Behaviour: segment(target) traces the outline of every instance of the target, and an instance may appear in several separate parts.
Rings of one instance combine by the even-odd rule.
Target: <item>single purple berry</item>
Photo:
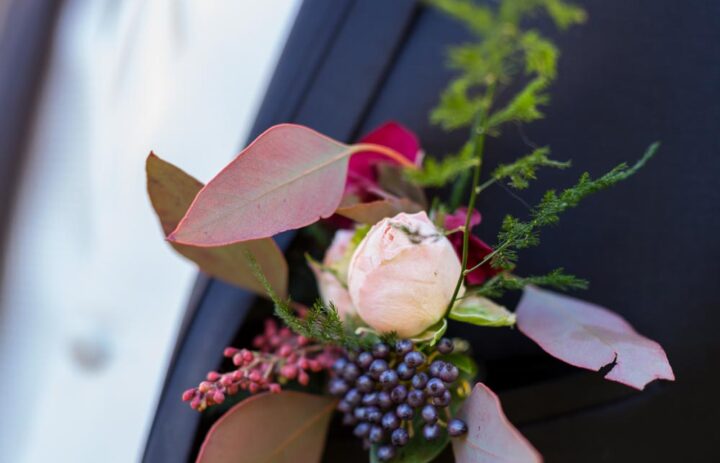
[[[339,378],[332,378],[329,382],[329,390],[330,394],[336,396],[340,396],[344,394],[348,391],[349,387],[347,383],[343,380]]]
[[[413,368],[422,365],[425,361],[425,356],[421,352],[415,351],[411,351],[404,356],[404,362],[409,366]]]
[[[391,398],[389,393],[385,391],[377,392],[378,402],[379,407],[384,410],[391,408],[393,404],[393,402]]]
[[[434,423],[438,420],[438,413],[436,408],[432,405],[426,405],[422,408],[421,415],[424,421],[429,424]]]
[[[388,461],[395,457],[395,449],[391,446],[385,445],[378,447],[377,452],[377,456],[378,460],[383,461]]]
[[[396,342],[395,346],[395,350],[397,354],[403,356],[409,352],[413,350],[413,345],[412,341],[405,339],[401,339]]]
[[[347,358],[339,357],[334,363],[332,368],[335,373],[340,374],[342,373],[348,362]]]
[[[370,424],[365,422],[361,422],[354,428],[353,433],[356,437],[362,438],[367,436],[370,430],[371,426]]]
[[[367,408],[365,407],[356,407],[353,411],[353,413],[356,419],[360,421],[364,421],[367,420]]]
[[[389,412],[384,415],[383,416],[381,421],[382,427],[389,430],[393,430],[399,427],[401,422],[395,413]]]
[[[389,389],[397,385],[399,379],[398,375],[395,371],[390,369],[382,372],[379,378],[379,382],[383,388]]]
[[[423,389],[426,385],[429,379],[428,375],[426,373],[422,372],[417,372],[413,377],[411,381],[412,386],[417,389]]]
[[[366,370],[370,365],[374,359],[372,354],[369,352],[363,352],[358,355],[357,362],[357,364],[362,368]]]
[[[415,408],[419,407],[425,403],[425,395],[422,390],[412,389],[408,394],[407,403],[411,406]]]
[[[449,405],[452,399],[452,396],[449,390],[446,389],[440,396],[434,397],[431,400],[432,404],[439,407],[445,407]]]
[[[447,363],[444,367],[439,374],[439,378],[443,381],[447,383],[451,383],[455,381],[459,376],[459,372],[458,368],[454,365]]]
[[[423,428],[422,432],[425,439],[429,441],[433,441],[440,437],[441,430],[438,424],[435,423],[431,424],[426,424]]]
[[[407,388],[403,385],[397,385],[390,393],[390,397],[393,402],[398,403],[404,402],[406,398],[408,393]]]
[[[365,393],[372,391],[374,388],[374,382],[369,376],[365,375],[361,375],[356,381],[355,385],[358,391]]]
[[[415,373],[415,369],[407,365],[406,363],[402,362],[397,365],[395,369],[398,375],[401,380],[409,380]]]
[[[367,421],[374,423],[378,423],[381,421],[382,417],[382,412],[376,407],[372,406],[367,408]]]
[[[437,350],[442,354],[446,355],[452,353],[452,352],[454,348],[454,344],[452,340],[448,338],[441,338],[437,345]]]
[[[348,363],[343,370],[342,378],[351,383],[357,379],[360,375],[360,370],[358,366],[353,363]]]
[[[362,393],[355,388],[353,388],[348,391],[347,392],[344,397],[343,400],[353,405],[357,405],[361,401],[362,397]]]
[[[448,429],[448,434],[452,437],[458,437],[463,435],[468,432],[468,428],[465,422],[456,418],[449,421],[447,429]]]
[[[397,406],[396,411],[398,417],[403,420],[408,420],[412,418],[414,414],[413,408],[408,404],[406,403],[402,403]]]
[[[426,390],[429,395],[433,397],[437,397],[441,395],[446,389],[446,387],[442,380],[438,378],[432,378],[427,382]]]
[[[368,436],[369,440],[373,443],[379,443],[383,441],[385,437],[385,434],[383,430],[380,426],[372,426],[370,429]]]
[[[343,400],[342,400],[338,403],[337,408],[337,410],[343,413],[348,413],[352,411],[353,409],[353,405]]]
[[[434,361],[433,361],[428,369],[428,373],[433,377],[438,377],[443,368],[445,364],[446,363],[440,360],[436,360]]]
[[[377,393],[375,392],[369,392],[364,395],[362,399],[362,404],[366,406],[373,406],[378,404],[378,400]]]
[[[382,359],[386,358],[389,354],[390,353],[390,349],[388,345],[384,343],[377,343],[373,346],[372,350],[372,354],[373,354],[375,358]]]
[[[375,379],[378,379],[381,373],[388,370],[388,365],[386,361],[382,359],[375,359],[370,365],[368,371],[371,377]]]
[[[407,431],[403,428],[398,428],[393,431],[391,435],[391,440],[392,444],[399,447],[403,446],[407,444],[409,440],[409,436]]]

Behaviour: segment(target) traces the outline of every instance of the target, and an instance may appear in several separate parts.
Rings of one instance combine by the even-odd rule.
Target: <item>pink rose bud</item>
[[[383,333],[395,331],[402,337],[412,337],[420,334],[443,317],[461,273],[461,263],[448,239],[438,230],[423,211],[415,214],[401,213],[391,218],[385,219],[374,225],[358,246],[349,265],[348,282],[350,296],[359,316],[371,327]]]
[[[212,383],[206,382],[208,381],[204,381],[199,385],[198,390],[202,393],[206,393],[210,390],[212,389]]]
[[[291,354],[293,349],[290,345],[287,344],[283,344],[278,351],[278,354],[282,357],[287,357]]]
[[[272,393],[276,394],[281,392],[281,388],[280,384],[276,383],[271,383],[268,387],[269,391]]]
[[[190,405],[192,409],[199,410],[200,408],[201,403],[201,399],[199,397],[195,397],[191,402]]]
[[[213,395],[212,397],[213,401],[217,404],[219,404],[223,403],[225,399],[225,395],[219,390],[217,390]]]
[[[243,360],[246,364],[251,362],[254,358],[254,353],[246,349],[244,349],[239,353],[243,356],[242,357]]]
[[[287,364],[280,368],[280,374],[284,377],[290,380],[292,380],[296,378],[298,373],[298,369],[296,365],[292,364]]]
[[[228,358],[232,358],[237,352],[238,354],[239,349],[232,347],[227,347],[224,351],[224,356]]]
[[[299,360],[298,365],[301,369],[306,370],[310,368],[310,364],[309,360],[305,357],[303,357]]]
[[[309,376],[304,370],[300,370],[298,373],[298,381],[301,385],[306,386],[308,385],[309,381]]]
[[[351,230],[338,230],[335,235],[332,242],[323,259],[323,269],[316,265],[311,266],[318,282],[320,296],[325,304],[333,304],[342,319],[354,316],[356,312],[347,289],[347,271],[352,253],[352,238],[355,232]]]

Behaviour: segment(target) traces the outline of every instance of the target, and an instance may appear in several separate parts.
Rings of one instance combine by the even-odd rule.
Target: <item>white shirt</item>
[[[0,420],[0,462],[128,462],[140,459],[189,292],[196,274],[194,265],[182,259],[167,246],[145,191],[144,161],[150,149],[205,182],[238,152],[247,133],[296,13],[300,0],[66,0],[62,11],[17,202],[10,230],[0,304],[0,375],[4,390]],[[218,359],[208,358],[209,367]]]

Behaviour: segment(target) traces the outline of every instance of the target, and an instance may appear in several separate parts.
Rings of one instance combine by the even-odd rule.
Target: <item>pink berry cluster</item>
[[[295,334],[288,327],[279,327],[274,319],[267,319],[263,333],[255,337],[252,344],[255,350],[241,349],[229,347],[224,350],[224,356],[231,359],[237,369],[224,373],[212,371],[207,374],[206,380],[200,383],[197,388],[192,388],[185,391],[182,396],[183,401],[189,401],[192,408],[198,411],[203,411],[209,406],[223,403],[227,396],[236,394],[240,391],[247,391],[252,394],[264,391],[279,393],[282,385],[294,380],[305,387],[310,382],[310,373],[316,373],[330,369],[340,354],[337,348],[321,345],[308,338]]]

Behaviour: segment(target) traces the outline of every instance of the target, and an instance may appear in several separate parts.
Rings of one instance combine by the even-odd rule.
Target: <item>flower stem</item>
[[[474,210],[477,197],[483,158],[485,142],[488,126],[488,116],[495,90],[495,83],[489,85],[485,98],[485,103],[478,113],[473,124],[471,131],[471,139],[473,156],[478,161],[473,171],[473,176],[463,234],[463,243],[461,265],[461,272],[459,277],[451,299],[446,310],[445,317],[449,314],[456,301],[465,278],[468,260],[471,222],[472,214]]]
[[[352,144],[350,148],[352,154],[363,151],[369,151],[384,155],[392,159],[407,168],[417,170],[418,166],[398,152],[388,147],[380,145],[368,143]]]

